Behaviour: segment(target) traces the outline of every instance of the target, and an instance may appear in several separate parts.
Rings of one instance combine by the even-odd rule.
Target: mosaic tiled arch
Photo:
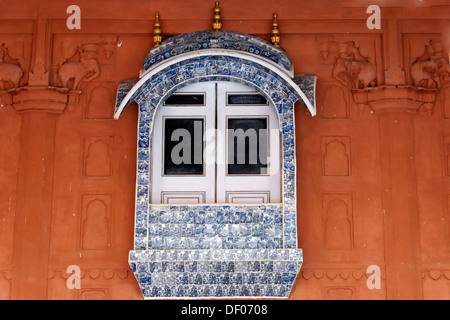
[[[144,69],[146,70],[159,63],[165,60],[183,53],[211,49],[224,49],[251,53],[278,65],[289,72],[293,72],[293,68],[290,60],[285,52],[262,39],[249,35],[237,32],[221,31],[217,32],[213,31],[198,31],[190,33],[183,34],[172,37],[165,41],[159,46],[153,49],[147,56],[144,61]]]
[[[145,298],[272,297],[287,297],[302,263],[302,250],[297,248],[296,215],[296,178],[294,116],[294,105],[297,100],[305,100],[305,94],[299,95],[299,88],[292,87],[296,82],[288,80],[263,63],[258,63],[258,59],[249,59],[244,55],[225,55],[218,52],[200,54],[189,53],[171,63],[170,59],[152,67],[137,80],[121,82],[118,92],[115,115],[116,119],[133,99],[139,106],[138,143],[134,250],[130,252],[129,261]],[[242,83],[255,88],[272,101],[277,110],[282,138],[282,204],[240,205],[219,204],[205,205],[153,205],[149,203],[151,137],[152,124],[157,107],[173,92],[186,85],[201,81],[229,81]],[[311,82],[315,82],[315,76],[305,76],[300,79],[311,87]]]
[[[277,108],[278,114],[283,113],[281,106],[292,102],[292,106],[298,99],[307,106],[312,115],[315,115],[315,85],[316,77],[312,75],[298,75],[287,81],[285,71],[281,74],[265,66],[247,58],[242,54],[226,55],[220,55],[220,50],[208,50],[210,51],[201,55],[195,53],[186,55],[183,59],[172,64],[168,61],[164,61],[165,68],[156,72],[147,71],[140,80],[128,80],[122,81],[118,89],[115,112],[115,118],[118,119],[128,104],[133,100],[139,103],[148,103],[141,101],[149,99],[152,106],[157,106],[167,92],[177,86],[200,81],[206,77],[215,76],[220,77],[225,80],[246,83],[255,87],[264,94],[269,97]]]

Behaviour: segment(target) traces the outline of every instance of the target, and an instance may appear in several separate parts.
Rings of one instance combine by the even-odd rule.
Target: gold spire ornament
[[[215,4],[214,13],[214,17],[213,28],[214,32],[218,32],[221,31],[222,27],[221,18],[221,10],[219,6],[219,1],[216,1]]]
[[[159,21],[159,13],[156,13],[156,17],[154,27],[154,37],[153,35],[154,46],[156,47],[160,45],[162,41],[161,30],[161,25]]]
[[[278,27],[277,17],[277,13],[274,13],[273,16],[273,20],[271,38],[272,43],[275,47],[279,47],[280,37],[280,35]]]

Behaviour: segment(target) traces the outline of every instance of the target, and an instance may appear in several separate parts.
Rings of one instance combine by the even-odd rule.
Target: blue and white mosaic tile
[[[247,298],[252,297],[287,298],[300,269],[302,262],[302,249],[207,249],[205,250],[138,250],[130,252],[129,262],[145,298],[154,299],[162,299],[173,298],[177,299],[202,298]]]
[[[316,105],[315,94],[316,90],[316,86],[317,76],[316,76],[312,74],[300,74],[294,76],[293,80],[300,88],[305,94],[306,95],[308,99],[315,108]]]
[[[315,106],[315,75],[299,75],[289,82],[277,72],[252,60],[226,55],[195,55],[195,50],[214,49],[244,51],[277,66],[283,74],[292,69],[291,62],[283,51],[260,39],[237,33],[204,31],[177,36],[167,40],[160,46],[151,50],[144,63],[144,68],[150,70],[173,57],[188,52],[193,54],[168,65],[157,72],[147,74],[141,81],[127,80],[120,84],[117,96],[115,118],[119,117],[125,106],[134,100],[139,106],[134,250],[130,252],[129,262],[145,298],[151,299],[172,298],[257,297],[288,297],[303,261],[302,250],[297,248],[296,172],[294,117],[294,105],[297,100],[304,101],[292,85],[298,84],[310,103]],[[243,205],[162,205],[149,203],[151,139],[154,114],[161,103],[171,94],[184,86],[200,81],[233,81],[253,87],[271,101],[277,109],[282,140],[282,204]]]
[[[235,32],[223,31],[218,32],[210,31],[198,31],[172,37],[164,41],[160,46],[153,48],[144,60],[144,69],[146,70],[159,63],[165,60],[184,53],[209,49],[222,49],[240,51],[256,55],[263,59],[266,59],[289,71],[292,67],[291,61],[284,51],[274,46],[265,40],[249,35]]]

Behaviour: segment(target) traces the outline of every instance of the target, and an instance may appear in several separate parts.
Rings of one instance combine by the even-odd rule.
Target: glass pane
[[[227,105],[267,105],[268,103],[267,99],[263,96],[259,94],[228,94]]]
[[[203,156],[203,143],[204,119],[170,118],[165,118],[164,121],[164,168],[164,175],[204,175]]]
[[[227,173],[230,175],[263,175],[268,173],[267,167],[268,159],[268,133],[267,118],[228,118],[227,123],[227,154],[228,152]]]
[[[201,106],[205,105],[205,94],[173,94],[167,98],[164,104],[165,105],[175,106],[176,105],[194,105]]]

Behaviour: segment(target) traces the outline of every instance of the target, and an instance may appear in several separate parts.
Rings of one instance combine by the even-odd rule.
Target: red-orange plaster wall
[[[404,94],[412,83],[411,70],[414,61],[423,55],[430,41],[441,43],[448,58],[450,3],[444,0],[421,1],[416,7],[411,1],[384,1],[381,7],[381,29],[369,30],[366,25],[368,2],[352,0],[338,1],[268,0],[248,1],[226,0],[221,3],[223,29],[252,34],[269,40],[273,11],[278,13],[282,47],[292,59],[296,72],[317,74],[317,116],[312,117],[300,102],[295,106],[298,177],[298,244],[304,251],[304,263],[289,299],[450,299],[450,82],[443,81],[438,89],[427,92],[428,96]],[[137,111],[136,105],[130,105],[118,121],[112,120],[116,89],[120,81],[138,77],[143,60],[153,44],[152,34],[155,13],[160,12],[163,37],[211,28],[213,1],[196,0],[186,1],[139,0],[117,1],[22,1],[0,0],[0,41],[7,50],[5,61],[20,66],[24,74],[16,91],[0,90],[0,259],[0,299],[141,299],[141,293],[127,262],[128,252],[133,246]],[[358,100],[358,92],[333,77],[337,48],[344,43],[376,68],[377,89],[369,92],[365,101]],[[77,61],[76,48],[79,43],[96,45],[100,76],[89,82],[82,82],[78,91],[67,93],[47,87],[60,87],[56,71],[66,60]],[[82,272],[82,289],[70,291],[66,285],[68,265],[79,265]],[[67,7],[72,4],[81,7],[81,30],[70,30],[66,27]],[[366,284],[369,265],[378,265],[381,271],[381,288],[370,290]]]

